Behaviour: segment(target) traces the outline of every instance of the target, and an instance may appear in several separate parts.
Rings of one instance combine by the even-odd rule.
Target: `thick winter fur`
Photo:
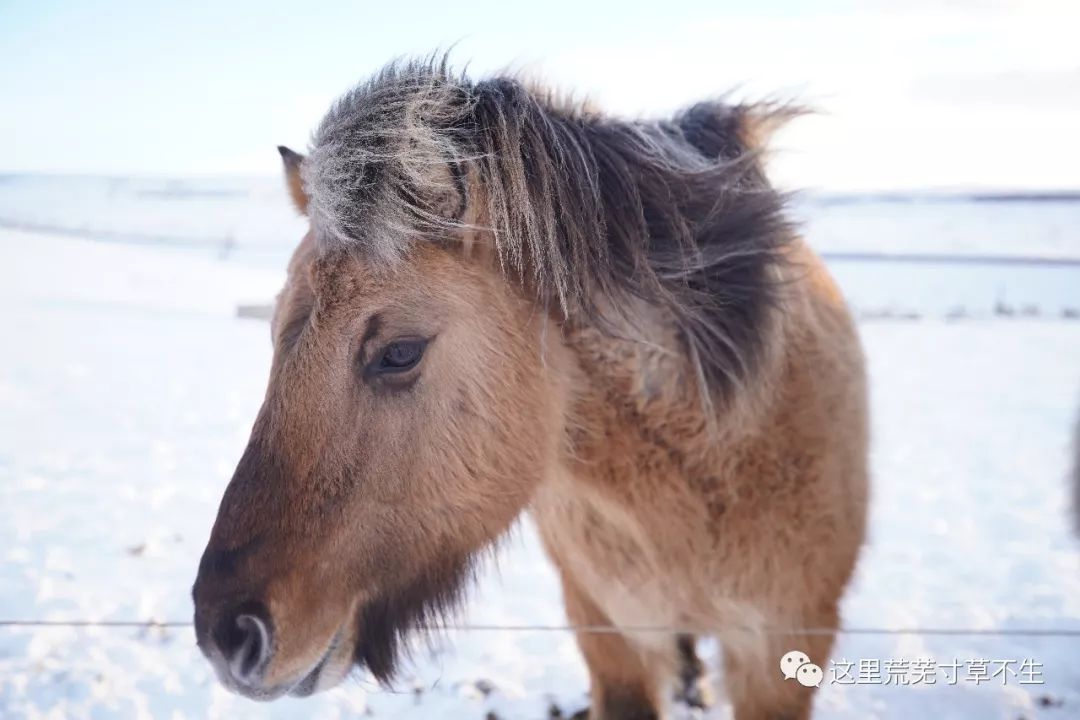
[[[793,629],[838,627],[838,605],[863,541],[867,500],[867,428],[862,353],[843,299],[817,258],[793,234],[762,168],[760,146],[776,112],[704,102],[664,122],[625,121],[577,108],[508,77],[472,83],[435,62],[392,65],[336,103],[320,127],[306,161],[282,151],[296,204],[310,215],[311,229],[294,256],[274,320],[275,354],[267,396],[236,474],[226,491],[194,590],[198,639],[228,684],[252,697],[307,693],[337,683],[356,661],[387,682],[409,633],[431,626],[458,603],[474,562],[528,509],[562,578],[568,619],[576,625],[619,625],[624,633],[578,634],[591,677],[593,718],[660,718],[680,666],[692,659],[692,640],[641,629],[660,626],[719,636],[725,648],[726,687],[738,720],[808,717],[813,692],[779,674],[779,657],[795,648],[825,666],[833,637]],[[273,651],[255,682],[231,680],[221,658],[237,609],[257,607],[273,629]],[[428,341],[421,363],[394,379],[371,376],[371,363],[404,337]]]

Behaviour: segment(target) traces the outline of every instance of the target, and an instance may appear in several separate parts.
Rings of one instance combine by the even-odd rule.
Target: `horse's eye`
[[[420,361],[427,343],[427,340],[406,340],[390,343],[382,352],[377,368],[379,373],[398,373],[406,371],[413,367]]]

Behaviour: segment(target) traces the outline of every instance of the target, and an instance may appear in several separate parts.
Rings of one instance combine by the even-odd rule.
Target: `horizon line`
[[[875,199],[885,202],[913,199],[942,199],[990,202],[1028,201],[1034,200],[1068,202],[1080,201],[1080,186],[1031,186],[935,184],[855,187],[851,186],[816,186],[805,185],[792,188],[784,184],[779,184],[780,189],[792,191],[797,195],[809,195],[821,197],[855,197]],[[171,182],[180,183],[266,181],[281,179],[281,173],[250,173],[244,172],[159,174],[68,171],[10,171],[0,170],[0,183],[16,179],[79,179],[130,182]]]

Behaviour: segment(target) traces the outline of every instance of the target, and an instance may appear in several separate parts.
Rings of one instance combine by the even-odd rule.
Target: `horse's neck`
[[[567,426],[571,462],[583,467],[617,466],[634,457],[643,463],[660,451],[676,470],[711,462],[723,448],[760,429],[773,392],[771,360],[729,398],[703,397],[693,365],[681,350],[674,331],[655,309],[636,308],[633,327],[625,326],[625,332],[604,332],[591,326],[570,329],[563,335],[576,361],[573,400]],[[767,353],[778,358],[782,353],[778,327]]]

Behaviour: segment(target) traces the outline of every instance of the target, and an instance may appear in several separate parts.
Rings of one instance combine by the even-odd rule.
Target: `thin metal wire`
[[[954,254],[924,253],[902,253],[867,251],[836,252],[824,251],[819,254],[827,262],[891,263],[900,264],[964,265],[1076,267],[1080,265],[1080,258],[1064,256]]]
[[[124,620],[29,620],[13,619],[11,620],[0,620],[0,627],[114,627],[118,628],[129,627],[143,628],[164,627],[189,627],[193,624],[188,621]]]
[[[748,633],[772,635],[917,635],[1009,637],[1013,636],[1036,637],[1080,637],[1080,628],[958,628],[936,627],[880,628],[876,627],[820,628],[760,628],[735,626],[722,628],[725,634],[742,631]],[[490,632],[578,632],[594,634],[651,633],[699,635],[712,632],[708,629],[697,627],[582,625],[537,625],[447,624],[426,628],[432,630],[448,630]],[[0,620],[0,627],[60,627],[83,628],[180,628],[193,626],[190,621],[122,620],[11,620]]]

